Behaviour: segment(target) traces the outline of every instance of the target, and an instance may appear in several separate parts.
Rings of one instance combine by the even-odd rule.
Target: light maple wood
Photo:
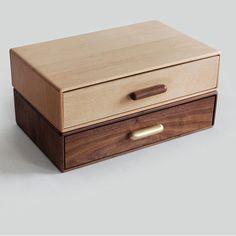
[[[150,21],[142,23],[101,31],[48,42],[15,48],[12,50],[33,67],[42,75],[42,79],[46,80],[58,90],[62,92],[87,86],[147,71],[161,68],[220,54],[219,51],[211,48],[161,23],[157,21]]]
[[[219,51],[203,44],[157,21],[151,21],[142,23],[75,36],[16,48],[10,50],[13,86],[44,116],[59,130],[63,132],[104,121],[134,112],[175,101],[214,90],[217,82]],[[168,92],[160,96],[160,100],[156,101],[156,97],[133,102],[127,99],[128,93],[150,86],[155,85],[164,81],[168,86]],[[184,71],[189,62],[199,66],[194,66]],[[204,64],[206,59],[209,63]]]
[[[212,57],[210,58],[163,69],[145,73],[121,79],[64,93],[64,128],[67,130],[80,127],[129,114],[156,106],[165,104],[191,96],[203,93],[207,91],[215,89],[217,84],[219,57]],[[158,95],[135,101],[129,98],[129,94],[137,90],[153,86],[159,84],[165,84],[167,88],[166,92]]]
[[[12,51],[10,51],[11,63],[12,83],[14,88],[21,94],[42,114],[59,130],[63,130],[63,123],[62,118],[63,120],[62,110],[63,108],[61,103],[62,101],[62,94],[52,86],[46,81],[41,79],[40,74],[36,71],[29,65],[20,58]]]

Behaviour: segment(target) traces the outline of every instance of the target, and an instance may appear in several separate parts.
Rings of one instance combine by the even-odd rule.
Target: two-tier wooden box
[[[187,134],[213,126],[214,119],[220,55],[219,51],[197,41],[157,21],[151,21],[142,23],[36,44],[15,48],[10,50],[12,77],[12,82],[14,89],[16,120],[18,124],[60,170],[64,171],[115,156],[116,155]]]

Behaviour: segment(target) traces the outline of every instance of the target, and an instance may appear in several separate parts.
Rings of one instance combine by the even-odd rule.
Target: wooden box
[[[27,134],[46,154],[61,171],[63,171],[110,157],[125,152],[200,130],[213,126],[220,57],[219,51],[203,44],[157,21],[151,21],[143,23],[112,29],[36,44],[15,48],[10,50],[12,77],[12,82],[14,89],[16,116],[17,123]]]

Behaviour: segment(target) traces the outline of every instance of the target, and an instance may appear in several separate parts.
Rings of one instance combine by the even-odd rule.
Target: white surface
[[[71,1],[45,1],[16,1],[0,1],[0,107],[1,111],[0,122],[0,233],[137,233],[236,233],[236,75],[235,68],[236,41],[235,26],[236,18],[234,1],[150,1],[146,0],[136,1],[123,0],[115,1]],[[63,174],[59,173],[50,162],[16,125],[14,119],[13,95],[10,81],[9,48],[42,41],[138,22],[152,19],[158,19],[212,46],[220,49],[222,53],[220,80],[220,92],[215,128],[208,130],[125,155],[103,162]]]

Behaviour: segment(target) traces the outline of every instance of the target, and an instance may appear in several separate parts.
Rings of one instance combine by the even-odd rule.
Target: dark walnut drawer
[[[210,127],[213,125],[216,96],[209,96],[211,97],[202,98],[197,100],[151,112],[146,114],[138,114],[137,116],[110,124],[88,130],[65,136],[65,168],[67,169],[90,163],[143,147],[149,145],[161,142],[173,138],[191,133],[203,129]]]
[[[68,132],[62,133],[57,130],[26,100],[14,89],[16,122],[22,129],[46,155],[55,165],[62,172],[78,167],[93,163],[120,154],[150,145],[191,133],[200,130],[211,127],[214,122],[214,118],[216,99],[216,94],[212,93],[199,96],[179,102],[153,109],[144,111],[91,126],[82,128]],[[142,137],[148,134],[152,136]]]

